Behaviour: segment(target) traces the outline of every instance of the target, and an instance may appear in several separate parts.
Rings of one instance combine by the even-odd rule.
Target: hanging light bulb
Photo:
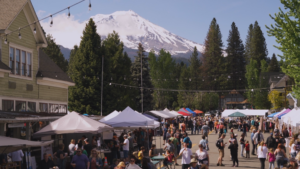
[[[52,15],[50,15],[51,19],[50,23],[50,27],[54,26],[53,25],[53,20]]]
[[[204,79],[201,80],[204,81]]]
[[[20,27],[19,29],[19,33],[18,36],[20,40],[22,37],[20,31]]]
[[[178,79],[175,80],[178,81]]]
[[[112,76],[111,78],[111,82],[113,80]]]
[[[89,10],[90,12],[92,8],[90,7],[92,7],[91,4],[91,0],[89,2]]]
[[[262,78],[265,79],[265,77]]]
[[[111,83],[108,84],[111,85]]]
[[[241,78],[238,79],[241,80]]]
[[[4,41],[5,45],[6,44],[8,43],[7,38],[7,34],[6,37]]]
[[[70,18],[70,7],[68,7],[68,18]]]
[[[228,78],[231,78],[229,74]]]
[[[124,80],[126,80],[126,77],[124,77]]]
[[[191,78],[189,78],[189,81],[191,81]]]
[[[214,80],[216,81],[216,77]]]

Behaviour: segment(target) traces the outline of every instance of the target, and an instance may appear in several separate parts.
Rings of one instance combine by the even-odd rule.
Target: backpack
[[[134,151],[132,154],[137,160],[138,158],[138,151]]]
[[[221,143],[219,139],[218,139],[216,143],[216,146],[219,150],[221,147]]]

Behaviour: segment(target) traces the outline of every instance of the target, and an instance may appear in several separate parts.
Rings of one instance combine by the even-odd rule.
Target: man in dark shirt
[[[91,151],[93,148],[91,144],[89,144],[89,139],[87,138],[83,141],[85,141],[84,150],[86,150],[88,155],[89,158],[91,154]]]
[[[271,133],[269,137],[268,137],[266,142],[267,146],[268,149],[273,148],[274,150],[278,147],[274,147],[276,146],[276,141],[274,137],[273,138],[273,133]]]
[[[7,154],[0,154],[0,167],[3,163],[3,165],[7,163]]]
[[[224,149],[226,142],[225,145],[223,140],[225,139],[225,134],[222,134],[220,138],[219,137],[218,141],[220,145],[218,148],[219,150],[219,156],[217,166],[224,166],[224,164],[222,164],[222,159],[224,156]]]
[[[54,165],[53,161],[49,159],[47,154],[45,153],[44,152],[43,157],[45,159],[41,160],[40,164],[39,169],[48,169],[53,167]]]

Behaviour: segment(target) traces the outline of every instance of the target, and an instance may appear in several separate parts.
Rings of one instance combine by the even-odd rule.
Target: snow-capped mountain
[[[97,26],[97,32],[104,38],[110,33],[114,30],[119,34],[121,40],[127,48],[133,49],[137,49],[139,43],[142,43],[145,50],[148,52],[153,49],[157,52],[162,48],[170,52],[172,55],[185,54],[192,51],[195,46],[197,47],[198,51],[202,52],[204,47],[203,45],[196,43],[176,35],[161,27],[152,23],[149,21],[143,18],[134,12],[130,10],[128,11],[118,11],[108,15],[100,14],[91,17],[95,22]]]

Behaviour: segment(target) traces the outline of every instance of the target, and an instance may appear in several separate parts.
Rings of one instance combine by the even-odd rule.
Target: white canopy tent
[[[119,113],[119,112],[115,110],[116,111],[114,111],[100,120],[98,121],[103,122],[104,122],[118,115]]]
[[[75,112],[72,112],[60,118],[46,126],[39,131],[33,134],[34,137],[40,137],[50,135],[60,134],[81,133],[88,133],[86,132],[93,133],[98,133],[106,130],[110,130],[114,129],[110,126],[92,119],[88,117],[81,115]]]
[[[120,113],[116,116],[104,122],[106,124],[110,125],[115,128],[141,127],[154,126],[155,124],[155,120],[149,118],[141,114],[136,112],[132,109],[129,107],[128,107],[125,109]]]
[[[19,150],[24,148],[35,147],[39,147],[48,145],[53,143],[53,140],[49,141],[42,142],[38,141],[32,141],[20,139],[8,137],[2,136],[0,136],[0,154],[5,154]]]
[[[300,111],[299,109],[295,110],[297,109],[294,109],[292,110],[288,113],[285,115],[281,117],[281,122],[292,125],[292,126],[296,127],[297,123],[300,123]]]
[[[179,115],[176,115],[167,111],[163,111],[151,110],[153,111],[148,111],[151,113],[156,116],[158,116],[165,119],[169,118],[173,118]]]
[[[171,110],[173,111],[169,111],[169,113],[177,116],[183,116],[181,114],[177,113],[178,112]]]
[[[237,112],[239,112],[245,114],[247,116],[265,116],[265,113],[269,112],[268,111],[267,109],[263,110],[265,109],[262,110],[254,109],[227,109],[222,112],[222,117],[227,117],[231,114]]]

